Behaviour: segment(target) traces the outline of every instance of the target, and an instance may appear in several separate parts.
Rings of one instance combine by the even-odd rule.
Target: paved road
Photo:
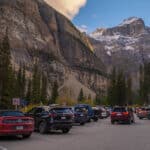
[[[150,150],[150,121],[148,120],[140,120],[136,119],[136,123],[133,125],[111,125],[109,119],[105,120],[101,120],[97,123],[91,123],[86,125],[82,127],[78,126],[74,127],[69,134],[65,135],[64,135],[60,133],[53,133],[45,135],[41,135],[37,133],[34,133],[30,139],[22,140],[11,138],[8,139],[8,137],[4,139],[0,137],[0,145],[8,149],[6,150]]]

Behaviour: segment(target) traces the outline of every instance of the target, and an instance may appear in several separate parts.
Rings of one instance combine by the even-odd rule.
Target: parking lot
[[[100,120],[96,123],[97,122],[92,122],[87,124],[84,126],[74,126],[71,131],[71,132],[67,134],[63,134],[60,132],[55,132],[44,135],[40,135],[39,133],[35,133],[28,139],[20,140],[16,138],[12,138],[4,137],[0,138],[0,146],[8,150],[34,150],[32,149],[39,150],[93,150],[149,150],[150,148],[150,121],[148,120],[140,120],[136,118],[136,123],[131,125],[119,124],[111,125],[110,120],[111,119]]]

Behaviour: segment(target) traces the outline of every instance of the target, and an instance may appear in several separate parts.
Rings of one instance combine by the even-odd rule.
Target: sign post
[[[18,110],[18,106],[20,106],[20,98],[13,98],[12,100],[12,104],[15,106],[15,110]]]

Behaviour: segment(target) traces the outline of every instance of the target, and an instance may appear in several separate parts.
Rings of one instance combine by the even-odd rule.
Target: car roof
[[[22,111],[16,110],[0,110],[0,112],[20,112]]]

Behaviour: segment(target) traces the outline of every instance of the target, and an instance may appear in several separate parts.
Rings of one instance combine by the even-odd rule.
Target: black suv
[[[38,107],[34,107],[33,109],[26,113],[26,115],[34,118],[35,122],[35,130],[39,131],[42,134],[46,133],[51,130],[62,130],[63,133],[68,133],[72,127],[73,121],[73,115],[71,111],[67,108],[63,107],[54,107],[52,108],[48,106],[42,106]]]

